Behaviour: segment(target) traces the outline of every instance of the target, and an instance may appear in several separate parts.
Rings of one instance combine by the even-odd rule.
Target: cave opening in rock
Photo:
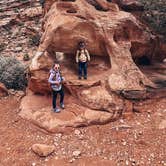
[[[76,62],[76,53],[74,54],[69,54],[60,52],[56,53],[54,49],[50,50],[49,51],[49,55],[51,58],[53,62],[57,62],[59,63],[61,67],[62,73],[66,78],[68,81],[73,80],[78,80],[78,65]],[[90,54],[91,60],[92,61],[88,62],[88,80],[94,80],[92,81],[103,79],[105,79],[104,76],[110,69],[111,68],[110,59],[108,55],[104,56],[104,55],[102,56]]]
[[[136,57],[131,53],[133,60],[138,67],[141,68],[145,66],[145,67],[148,66],[146,67],[150,66],[148,67],[152,66],[152,61],[149,56],[145,55],[144,55],[137,57],[136,55]]]
[[[139,65],[143,66],[147,66],[151,65],[151,62],[149,58],[145,55],[144,55],[141,57],[137,58],[136,63]]]

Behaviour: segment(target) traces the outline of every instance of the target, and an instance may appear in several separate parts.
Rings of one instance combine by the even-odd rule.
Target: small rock
[[[34,144],[32,147],[33,152],[42,157],[45,157],[49,155],[54,152],[55,148],[54,146],[50,146],[43,144]]]
[[[16,94],[15,95],[20,98],[22,98],[25,94],[25,92],[23,91],[16,91]]]
[[[118,120],[122,123],[124,123],[124,120],[122,119]]]
[[[14,51],[15,52],[21,52],[22,51],[22,47],[16,47]]]
[[[36,163],[32,163],[32,166],[36,166]]]
[[[81,155],[81,151],[77,150],[75,151],[73,151],[73,156],[75,157],[79,157]]]
[[[15,95],[16,91],[13,89],[9,89],[8,92],[9,90],[9,94],[14,95]]]
[[[123,140],[122,145],[126,146],[127,142],[125,140],[124,142]]]
[[[139,135],[143,135],[143,131],[139,131],[138,135],[139,133]]]
[[[73,163],[75,160],[75,158],[73,158],[69,160],[69,163]]]
[[[127,159],[125,163],[127,164],[125,165],[129,165],[129,161]]]
[[[166,127],[166,120],[162,120],[160,124],[159,125],[159,129],[165,129]]]
[[[74,131],[75,136],[76,135],[80,135],[81,133],[81,131],[77,129]]]

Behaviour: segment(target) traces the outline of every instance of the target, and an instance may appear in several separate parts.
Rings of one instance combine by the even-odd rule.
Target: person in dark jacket
[[[52,91],[52,101],[53,111],[57,113],[60,112],[60,108],[59,110],[56,104],[57,95],[60,94],[60,106],[63,110],[65,108],[64,103],[64,93],[62,84],[64,80],[64,76],[63,78],[60,71],[60,65],[56,63],[52,66],[54,67],[50,70],[50,75],[48,81],[51,85]]]

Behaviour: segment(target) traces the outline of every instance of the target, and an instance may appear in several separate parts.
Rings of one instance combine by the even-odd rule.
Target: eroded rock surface
[[[77,43],[81,40],[83,40],[87,43],[87,47],[91,54],[92,55],[97,56],[108,57],[111,67],[110,73],[108,74],[107,79],[109,82],[108,86],[113,90],[132,89],[137,89],[139,90],[144,89],[144,85],[153,85],[140,71],[134,63],[131,56],[130,50],[132,41],[133,42],[144,44],[148,43],[150,39],[150,34],[142,29],[141,24],[137,21],[135,17],[128,13],[127,12],[119,11],[116,5],[108,2],[104,2],[108,5],[108,10],[104,11],[96,8],[90,3],[85,0],[79,0],[81,1],[70,2],[58,1],[53,3],[49,11],[45,16],[44,29],[45,31],[42,37],[38,52],[48,52],[50,56],[54,55],[55,51],[59,51],[73,56],[75,55]],[[38,71],[43,68],[42,63],[41,66],[37,57],[36,56],[32,62],[31,69],[37,80],[38,79],[37,72]],[[31,81],[35,81],[33,78]]]
[[[147,28],[146,32],[141,23],[131,14],[120,10],[116,4],[104,0],[100,1],[87,0],[67,1],[56,1],[46,0],[45,7],[45,15],[43,25],[44,32],[37,52],[30,65],[31,77],[29,84],[29,88],[33,93],[28,94],[22,101],[20,115],[32,121],[40,127],[52,132],[61,131],[66,127],[75,127],[106,123],[117,119],[125,112],[131,113],[133,109],[133,103],[123,98],[127,98],[120,92],[128,92],[133,91],[142,92],[138,94],[146,93],[146,86],[154,87],[152,81],[147,78],[134,63],[133,58],[140,57],[149,50],[148,46],[153,37]],[[50,93],[50,88],[47,81],[50,68],[52,67],[53,62],[58,60],[55,52],[63,52],[64,54],[60,61],[63,76],[67,79],[64,85],[65,89],[69,96],[65,101],[67,105],[66,109],[57,115],[50,111],[52,105],[41,101],[48,101],[48,98],[43,96],[35,95],[35,93],[39,93],[43,95]],[[77,67],[74,60],[78,42],[84,40],[87,44],[87,48],[91,55],[91,61],[88,68],[88,80],[77,80]],[[137,43],[137,49],[145,46],[142,50],[132,54],[133,48],[133,43]],[[136,94],[132,92],[132,99],[136,99],[138,96],[133,97]]]
[[[46,157],[52,153],[54,152],[55,148],[56,147],[48,145],[42,144],[34,144],[32,147],[33,152],[37,154],[41,157]]]
[[[111,104],[108,108],[108,105],[104,106],[105,103],[102,104],[98,103],[99,108],[98,109],[100,110],[94,110],[94,107],[91,106],[93,109],[81,105],[78,100],[67,95],[65,101],[65,109],[63,110],[59,113],[54,113],[51,109],[51,98],[47,96],[37,95],[36,95],[29,91],[27,96],[22,99],[21,106],[20,105],[21,112],[18,114],[22,117],[29,120],[33,123],[42,128],[50,132],[66,132],[65,128],[73,128],[83,126],[87,126],[97,124],[104,124],[116,120],[121,116],[122,112],[128,109],[127,107],[127,103],[123,103],[126,107],[124,107],[122,111],[122,107],[121,109],[119,105],[122,104],[122,103],[117,103],[115,109],[115,103],[111,108]],[[109,110],[104,110],[104,109],[108,109],[109,107]],[[103,107],[101,111],[101,106]]]

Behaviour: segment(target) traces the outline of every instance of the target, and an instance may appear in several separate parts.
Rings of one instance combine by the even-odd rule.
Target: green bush
[[[3,43],[1,43],[0,46],[0,52],[1,52],[5,49],[6,45]]]
[[[156,32],[160,34],[165,36],[166,38],[166,0],[139,0],[144,6],[144,11],[142,15],[142,17]]]
[[[25,61],[29,61],[30,59],[29,54],[24,54],[23,59]]]
[[[13,57],[6,57],[0,56],[0,82],[2,82],[8,89],[23,90],[27,85],[27,81],[25,72],[26,74],[26,69],[23,64]]]
[[[34,34],[36,35],[30,36],[29,43],[31,46],[38,46],[40,42],[40,35],[38,34]]]

